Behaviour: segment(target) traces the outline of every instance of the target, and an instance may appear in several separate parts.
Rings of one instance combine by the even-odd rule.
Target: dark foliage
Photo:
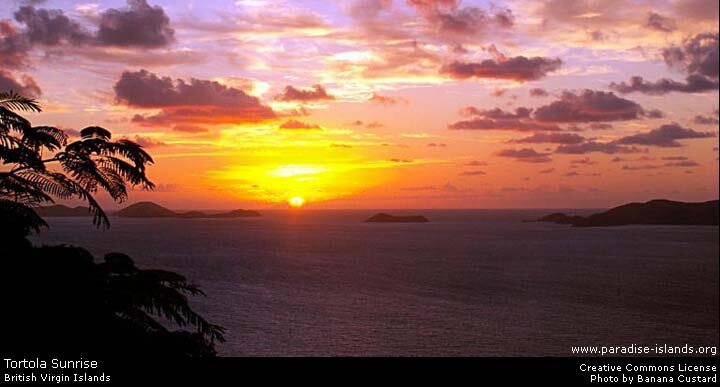
[[[215,355],[214,342],[223,341],[223,328],[210,323],[189,307],[188,296],[203,294],[200,290],[180,274],[168,271],[139,269],[127,255],[116,253],[105,255],[103,263],[96,263],[92,255],[82,248],[66,246],[33,247],[26,237],[48,226],[33,209],[37,204],[52,203],[54,198],[83,200],[87,203],[97,226],[109,227],[108,218],[93,195],[102,189],[119,203],[127,199],[127,184],[151,189],[154,185],[146,176],[146,166],[154,161],[139,145],[127,140],[111,141],[111,131],[97,126],[82,129],[80,139],[70,143],[62,130],[46,126],[35,127],[14,111],[40,111],[40,106],[33,100],[10,93],[0,93],[0,204],[0,281],[2,293],[3,328],[0,339],[4,353],[33,356],[56,355],[162,357],[203,357]]]
[[[127,255],[114,253],[106,255],[103,263],[95,263],[91,254],[82,248],[66,246],[31,247],[21,243],[12,249],[3,248],[0,275],[3,291],[4,328],[2,334],[3,350],[13,354],[42,355],[63,355],[196,357],[215,356],[214,342],[223,340],[221,327],[210,324],[189,307],[186,295],[201,294],[198,288],[176,273],[158,270],[140,270]],[[167,329],[174,324],[182,327],[195,326],[196,332]],[[159,323],[157,317],[163,317],[165,324]]]

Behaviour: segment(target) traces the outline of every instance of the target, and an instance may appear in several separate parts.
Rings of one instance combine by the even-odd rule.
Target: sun
[[[293,208],[299,208],[303,206],[305,204],[305,200],[301,197],[293,197],[288,200],[289,205]]]

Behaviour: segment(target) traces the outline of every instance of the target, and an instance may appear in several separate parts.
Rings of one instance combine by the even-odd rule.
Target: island
[[[563,224],[569,224],[575,227],[600,227],[630,225],[718,225],[719,213],[719,200],[695,203],[681,202],[659,199],[641,203],[630,203],[616,207],[604,212],[591,215],[586,217],[578,216],[571,216],[561,213],[556,213],[541,217],[535,222],[549,222]]]
[[[200,211],[176,212],[152,202],[138,202],[114,213],[114,216],[130,218],[175,218],[188,219],[211,218],[234,218],[259,217],[262,215],[258,211],[240,209],[216,214],[208,214]]]
[[[114,215],[119,217],[136,218],[149,218],[182,217],[182,215],[152,202],[138,202],[116,212]]]
[[[378,213],[367,219],[365,222],[374,223],[425,223],[430,221],[426,217],[418,215],[402,216],[394,216],[389,214],[383,213]]]

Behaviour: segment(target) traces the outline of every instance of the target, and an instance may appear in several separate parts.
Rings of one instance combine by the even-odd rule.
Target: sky
[[[4,0],[0,5],[0,89],[10,89],[39,100],[45,111],[27,116],[36,125],[56,125],[75,137],[85,126],[98,125],[146,147],[156,160],[148,174],[158,187],[152,192],[133,190],[129,201],[149,200],[176,209],[286,208],[291,198],[302,198],[307,208],[600,208],[657,198],[700,202],[718,198],[718,2],[714,0],[499,1],[421,0],[305,1],[276,0],[200,1],[136,0],[89,1],[43,0],[28,1]],[[118,206],[101,197],[108,207]]]

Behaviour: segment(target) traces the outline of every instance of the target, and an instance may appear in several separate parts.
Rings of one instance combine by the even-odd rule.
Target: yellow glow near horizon
[[[312,164],[272,164],[268,161],[260,161],[256,164],[237,165],[221,170],[214,171],[210,176],[215,180],[224,181],[223,186],[239,197],[246,199],[276,203],[288,203],[293,205],[292,201],[299,202],[300,198],[303,204],[310,202],[321,202],[351,195],[380,184],[385,180],[379,170],[394,166],[390,163],[375,164],[371,162],[364,163],[354,160],[333,159],[329,157],[324,160],[318,160]]]
[[[305,200],[301,197],[293,197],[289,199],[288,203],[291,207],[295,208],[299,208],[303,206],[305,204]]]
[[[384,154],[388,151],[379,147],[362,146],[357,144],[367,140],[354,138],[354,134],[315,121],[324,128],[320,131],[302,131],[278,130],[276,122],[268,126],[244,127],[242,131],[229,129],[222,133],[220,141],[228,152],[221,167],[208,171],[208,184],[239,199],[278,204],[287,204],[291,198],[302,198],[303,203],[320,203],[355,195],[386,183],[393,175],[390,170],[427,162],[425,159],[402,162],[394,161]],[[339,143],[353,145],[341,146],[332,146]],[[244,138],[243,143],[237,143],[238,138]],[[236,158],[232,152],[238,152]]]
[[[270,175],[280,177],[292,177],[306,175],[313,175],[325,172],[327,170],[321,166],[313,165],[282,165],[273,170],[269,172]]]

